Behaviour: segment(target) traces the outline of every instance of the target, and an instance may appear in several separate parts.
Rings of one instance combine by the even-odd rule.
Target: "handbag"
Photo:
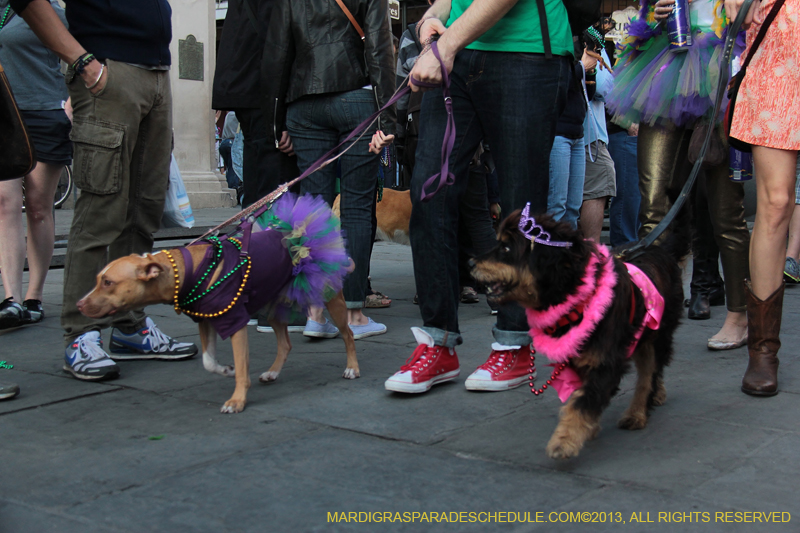
[[[15,101],[11,88],[2,66],[0,64],[0,181],[21,178],[30,172],[36,166],[36,153],[23,119]]]
[[[724,123],[725,131],[730,146],[742,152],[752,152],[752,145],[730,136],[731,127],[735,111],[735,105],[741,85],[746,74],[746,70],[767,32],[769,27],[776,17],[785,0],[777,0],[777,1],[764,21],[749,51],[745,61],[738,73],[729,81],[727,93],[729,100],[725,115]]]

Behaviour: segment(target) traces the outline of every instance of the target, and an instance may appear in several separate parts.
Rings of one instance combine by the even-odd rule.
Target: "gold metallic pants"
[[[687,155],[689,144],[693,130],[671,126],[654,126],[640,125],[637,156],[640,180],[639,184],[641,196],[639,237],[645,236],[663,219],[679,194],[691,170]],[[698,179],[705,179],[710,213],[715,239],[719,248],[725,282],[727,307],[729,311],[742,312],[746,310],[746,303],[743,280],[749,277],[749,234],[744,217],[744,186],[728,180],[729,168],[728,158],[721,164],[711,168],[705,168]]]

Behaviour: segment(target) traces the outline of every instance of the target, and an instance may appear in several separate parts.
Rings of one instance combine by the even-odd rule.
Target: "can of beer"
[[[744,182],[752,179],[753,175],[753,167],[752,154],[743,152],[731,147],[729,152],[730,160],[729,180],[736,182]]]
[[[686,51],[692,44],[691,23],[691,19],[688,0],[676,0],[673,9],[667,19],[667,26],[670,50],[676,52],[681,52]]]

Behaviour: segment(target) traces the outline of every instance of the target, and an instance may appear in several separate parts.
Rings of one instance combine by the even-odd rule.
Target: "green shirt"
[[[515,6],[491,28],[465,48],[487,51],[544,53],[544,48],[536,0],[519,0]],[[553,55],[573,56],[573,42],[566,9],[561,0],[544,0]],[[446,25],[449,27],[471,4],[473,0],[452,0],[450,15]]]

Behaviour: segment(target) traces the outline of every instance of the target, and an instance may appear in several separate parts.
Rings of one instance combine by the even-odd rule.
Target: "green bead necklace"
[[[2,29],[5,25],[8,19],[8,16],[11,10],[11,5],[7,6],[0,21],[0,29]]]
[[[196,283],[194,287],[189,291],[185,297],[187,299],[189,298],[198,291],[207,278],[218,266],[222,256],[222,244],[217,236],[212,236],[207,239],[215,248],[215,254],[206,270]]]
[[[249,263],[249,257],[246,257],[230,271],[208,287],[205,291],[193,297],[192,296],[200,287],[209,274],[214,270],[219,262],[222,252],[222,244],[217,237],[209,237],[209,241],[213,243],[216,249],[216,255],[212,263],[192,290],[187,294],[185,299],[179,303],[180,307],[185,307],[201,299],[210,293],[237,271]],[[242,244],[236,239],[231,238],[230,240],[241,252]]]

